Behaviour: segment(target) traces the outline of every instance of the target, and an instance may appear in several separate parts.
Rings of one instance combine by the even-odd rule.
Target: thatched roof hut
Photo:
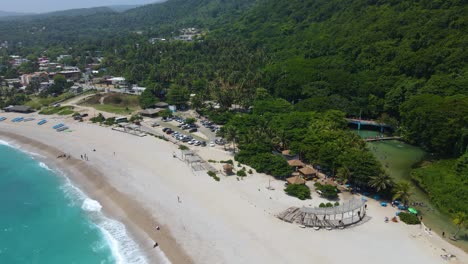
[[[306,180],[301,177],[303,176],[294,176],[286,179],[289,184],[305,184],[306,182]]]
[[[287,161],[289,165],[289,166],[296,167],[304,167],[305,165],[302,161],[297,159],[292,159],[294,160],[289,160]]]
[[[230,164],[224,164],[223,166],[223,170],[226,175],[230,175],[233,174],[233,166]]]
[[[299,170],[300,173],[306,178],[312,177],[316,176],[317,172],[314,168],[306,166],[300,169]]]

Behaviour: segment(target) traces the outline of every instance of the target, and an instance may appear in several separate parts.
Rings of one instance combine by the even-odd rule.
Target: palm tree
[[[402,203],[406,206],[409,202],[410,197],[412,194],[411,190],[411,186],[409,182],[405,181],[402,181],[395,185],[395,192],[393,198],[393,200],[400,199]]]
[[[235,154],[236,146],[236,142],[238,138],[238,130],[233,126],[228,126],[226,129],[225,134],[226,140],[231,141],[233,145],[234,152]]]
[[[389,187],[393,186],[393,181],[389,174],[385,173],[384,173],[379,174],[379,175],[371,177],[369,181],[369,185],[373,188],[375,188],[377,192],[387,189],[387,187]]]
[[[463,212],[459,212],[455,214],[453,218],[453,223],[457,226],[458,230],[457,231],[453,236],[454,239],[456,239],[456,237],[462,228],[466,228],[468,225],[468,216]]]
[[[337,169],[337,176],[345,183],[350,180],[352,174],[350,170],[345,166],[346,167],[341,167]]]

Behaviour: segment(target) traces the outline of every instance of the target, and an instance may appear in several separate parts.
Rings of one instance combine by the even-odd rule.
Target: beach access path
[[[37,126],[34,122],[22,123],[0,122],[0,138],[48,155],[50,163],[56,163],[70,173],[70,177],[92,198],[102,203],[105,211],[110,204],[117,208],[108,211],[109,215],[125,223],[141,244],[142,248],[151,256],[152,241],[157,239],[161,248],[173,263],[297,263],[426,263],[447,263],[439,256],[448,253],[458,256],[456,260],[449,263],[468,263],[467,254],[433,234],[429,234],[420,226],[409,226],[402,223],[384,223],[384,217],[392,217],[397,211],[392,207],[382,208],[377,201],[369,200],[367,215],[372,218],[366,223],[342,230],[334,231],[306,229],[279,220],[275,215],[292,206],[316,206],[323,200],[314,193],[312,200],[302,201],[284,194],[282,181],[272,180],[270,185],[276,189],[272,191],[266,189],[271,178],[263,174],[248,175],[244,180],[221,176],[221,181],[217,182],[204,173],[194,173],[186,163],[173,157],[172,153],[179,151],[175,144],[152,137],[137,137],[92,124],[73,122],[71,118],[57,117],[58,122],[66,122],[73,131],[59,133],[51,128],[52,122],[47,126]],[[195,151],[204,159],[222,160],[233,159],[231,155],[220,148],[199,148]],[[56,160],[53,151],[59,151],[72,155],[75,159],[69,164]],[[80,160],[80,154],[86,154],[90,158],[87,162]],[[165,233],[158,233],[155,229],[157,223]],[[1,113],[10,119],[18,114]]]

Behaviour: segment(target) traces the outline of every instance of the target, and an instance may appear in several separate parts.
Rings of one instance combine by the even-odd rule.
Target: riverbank
[[[129,230],[136,235],[143,234],[139,240],[143,249],[152,254],[152,239],[160,242],[161,248],[173,263],[309,263],[311,258],[320,263],[374,263],[377,258],[382,264],[400,262],[403,256],[408,263],[444,263],[440,256],[446,252],[456,255],[459,263],[468,263],[466,253],[452,246],[433,234],[428,234],[419,226],[409,226],[402,223],[384,223],[383,218],[393,216],[396,212],[395,208],[381,207],[377,201],[369,200],[367,214],[372,218],[365,223],[342,230],[326,231],[300,228],[296,225],[280,221],[275,215],[292,206],[316,206],[325,200],[314,193],[311,200],[302,201],[284,194],[284,181],[275,180],[263,174],[254,173],[241,180],[220,175],[222,181],[216,182],[204,172],[196,173],[183,161],[173,158],[172,152],[178,153],[177,145],[151,137],[137,137],[92,124],[75,122],[68,117],[48,117],[49,123],[45,126],[38,126],[32,122],[12,123],[8,121],[0,123],[1,138],[16,139],[19,144],[32,146],[38,152],[49,151],[56,166],[71,174],[71,179],[81,185],[91,198],[99,201],[106,210],[108,200],[115,204],[115,208],[109,215],[129,225]],[[220,148],[195,147],[194,151],[204,159],[223,160],[232,159],[231,155]],[[50,127],[61,122],[66,123],[73,131],[58,133]],[[70,160],[56,159],[60,152],[72,155]],[[348,192],[339,197],[344,201],[352,198]],[[162,232],[166,232],[173,243],[164,239]],[[81,161],[81,154],[87,154],[89,161]],[[161,228],[160,233],[154,229],[157,223]],[[1,113],[10,118],[17,115]],[[274,190],[265,189],[271,184]],[[179,254],[186,257],[177,260]]]
[[[413,205],[423,217],[425,224],[440,235],[444,232],[446,241],[468,252],[468,241],[464,240],[453,241],[449,239],[449,236],[454,234],[457,230],[456,226],[452,222],[450,216],[440,211],[430,199],[426,191],[419,187],[411,177],[411,173],[415,170],[415,167],[428,158],[428,154],[420,148],[401,141],[392,140],[383,142],[369,142],[368,144],[371,151],[382,164],[392,178],[397,182],[402,180],[410,182],[413,187],[411,201],[416,202],[423,205]],[[380,134],[375,131],[368,131],[364,130],[357,133],[362,137],[370,137]],[[435,179],[437,185],[442,183],[439,178],[441,173]],[[452,188],[450,192],[455,192],[456,188]],[[464,201],[459,196],[460,201]]]

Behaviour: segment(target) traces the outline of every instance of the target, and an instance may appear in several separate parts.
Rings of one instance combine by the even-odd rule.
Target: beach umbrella
[[[416,214],[419,212],[417,210],[411,207],[409,209],[408,207],[408,211],[411,213]]]

